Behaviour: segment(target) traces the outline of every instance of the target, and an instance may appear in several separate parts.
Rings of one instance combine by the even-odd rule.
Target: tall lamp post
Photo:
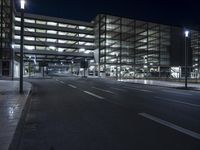
[[[190,32],[187,30],[185,30],[185,86],[186,90],[188,86],[187,83],[188,81],[187,80],[188,70],[187,72],[188,66],[188,51],[187,44],[187,40],[189,37]]]
[[[25,4],[25,0],[20,0],[21,15],[21,35],[20,50],[20,94],[24,93],[23,92],[23,55],[24,41],[24,14]]]

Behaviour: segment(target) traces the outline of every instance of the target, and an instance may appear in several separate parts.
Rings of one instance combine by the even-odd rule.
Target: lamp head
[[[185,37],[189,37],[189,33],[190,33],[187,29],[185,32]]]
[[[23,9],[24,11],[25,7],[25,2],[26,4],[25,0],[20,0],[21,9]]]

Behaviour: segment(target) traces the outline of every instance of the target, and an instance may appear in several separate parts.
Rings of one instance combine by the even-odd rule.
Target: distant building
[[[37,66],[41,66],[41,64],[45,64],[49,66],[53,64],[63,64],[70,65],[73,63],[76,68],[76,72],[79,72],[81,68],[81,61],[86,59],[89,63],[89,72],[93,72],[92,75],[97,75],[111,77],[118,77],[119,79],[132,78],[159,77],[163,77],[180,78],[184,76],[185,48],[185,44],[184,29],[177,27],[142,21],[103,14],[99,14],[93,21],[89,22],[78,21],[45,16],[33,14],[25,14],[24,45],[24,58],[25,66],[31,63]],[[21,31],[20,22],[21,22],[20,13],[16,11],[12,0],[1,0],[1,27],[0,64],[0,76],[11,77],[16,77],[19,75],[20,29]],[[192,30],[190,36],[187,40],[189,61],[188,61],[190,76],[194,78],[200,78],[200,32]]]

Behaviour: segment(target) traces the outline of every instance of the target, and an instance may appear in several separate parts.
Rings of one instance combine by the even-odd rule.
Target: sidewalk
[[[24,94],[22,95],[19,94],[19,81],[10,81],[0,80],[0,150],[8,150],[10,144],[14,135],[16,128],[20,119],[21,114],[24,108],[24,106],[28,97],[29,93],[31,89],[31,84],[26,82],[24,84]]]
[[[150,85],[161,86],[165,87],[178,88],[184,88],[185,84],[185,83],[176,82],[164,81],[152,80],[136,79],[132,79],[128,80],[121,80],[119,81],[132,83],[143,84]],[[188,88],[191,89],[200,91],[200,84],[188,83]]]

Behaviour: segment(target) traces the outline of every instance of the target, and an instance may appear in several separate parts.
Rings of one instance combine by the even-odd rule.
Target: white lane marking
[[[77,87],[73,85],[69,84],[68,85],[68,86],[73,88],[76,89]]]
[[[136,90],[142,92],[151,92],[152,94],[153,91],[142,89],[135,88],[133,87],[129,87],[125,86],[124,88],[131,89],[132,90]]]
[[[141,90],[139,91],[148,92],[152,92],[154,91],[146,90]]]
[[[200,105],[186,102],[184,102],[172,99],[159,97],[155,96],[157,97],[154,98],[164,100],[166,101],[178,103],[187,105],[195,107],[200,107]]]
[[[172,93],[177,94],[186,95],[187,96],[191,96],[193,94],[180,92],[169,90],[171,91],[167,90],[161,90],[164,92]]]
[[[117,88],[110,87],[112,88],[112,89],[125,92],[126,90],[121,89]]]
[[[105,92],[112,94],[116,94],[112,92],[111,91],[98,88],[94,87],[91,87],[94,89]]]
[[[62,81],[58,81],[62,84],[66,84]]]
[[[95,97],[99,99],[104,99],[104,98],[100,96],[95,94],[88,91],[82,91],[85,93]]]
[[[185,134],[197,139],[200,140],[200,134],[187,129],[181,127],[169,122],[158,118],[146,113],[139,113],[139,115],[151,120],[158,123],[173,129]]]

